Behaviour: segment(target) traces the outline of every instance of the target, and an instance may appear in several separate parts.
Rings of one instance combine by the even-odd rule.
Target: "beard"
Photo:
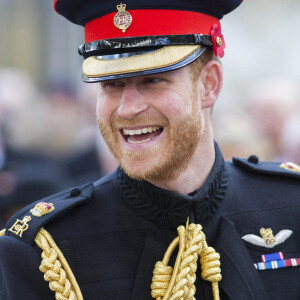
[[[158,180],[172,179],[187,168],[188,164],[191,160],[199,143],[204,127],[204,120],[195,99],[193,99],[192,111],[181,118],[173,125],[170,124],[166,116],[159,112],[154,116],[138,115],[133,119],[129,120],[121,118],[117,115],[113,116],[110,123],[108,124],[98,118],[98,124],[102,135],[110,150],[117,160],[122,168],[128,176],[140,180],[149,180],[153,179]],[[165,135],[163,144],[159,148],[155,147],[141,151],[130,151],[123,148],[121,144],[123,143],[121,135],[119,131],[119,127],[131,127],[144,125],[146,124],[158,124],[164,128],[163,130]],[[141,169],[137,166],[141,164]]]

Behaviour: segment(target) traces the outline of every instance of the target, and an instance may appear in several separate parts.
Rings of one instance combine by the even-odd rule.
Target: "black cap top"
[[[244,0],[168,0],[152,0],[148,1],[142,0],[127,0],[125,2],[129,10],[143,9],[141,10],[150,9],[157,9],[180,10],[200,12],[215,17],[220,20],[226,14],[230,12],[240,5]],[[88,22],[92,20],[108,14],[115,11],[115,7],[120,3],[120,0],[99,0],[101,1],[93,0],[54,0],[54,7],[57,12],[65,17],[72,22],[83,26]]]

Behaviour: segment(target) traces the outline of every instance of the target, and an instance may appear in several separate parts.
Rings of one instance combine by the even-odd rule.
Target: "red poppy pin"
[[[216,24],[214,24],[212,29],[211,31],[211,35],[214,47],[214,53],[215,55],[220,57],[221,58],[224,56],[225,42],[223,35],[222,35],[220,26]]]

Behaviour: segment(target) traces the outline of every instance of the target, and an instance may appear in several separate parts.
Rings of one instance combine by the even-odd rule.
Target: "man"
[[[222,68],[216,56],[223,56],[225,44],[218,19],[238,6],[241,1],[235,0],[211,1],[154,1],[150,3],[134,0],[119,4],[114,1],[75,1],[59,0],[54,2],[57,12],[74,22],[85,26],[86,42],[79,50],[85,59],[83,66],[83,81],[99,83],[97,114],[100,129],[110,149],[122,167],[99,181],[66,191],[34,203],[11,218],[0,240],[1,274],[1,298],[6,299],[55,299],[74,299],[195,299],[298,299],[300,295],[299,280],[299,207],[295,201],[298,197],[299,177],[297,166],[291,163],[283,164],[261,163],[255,155],[247,159],[234,159],[233,163],[225,162],[217,145],[214,141],[211,125],[211,113],[222,86]]]

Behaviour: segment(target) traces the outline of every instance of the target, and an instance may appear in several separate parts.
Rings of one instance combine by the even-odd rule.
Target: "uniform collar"
[[[146,181],[141,181],[133,179],[126,174],[120,167],[117,171],[117,175],[116,180],[118,185],[122,192],[124,200],[141,215],[150,221],[160,226],[172,229],[176,228],[180,225],[185,225],[188,216],[194,216],[194,222],[204,224],[211,218],[224,198],[226,193],[228,182],[226,170],[223,157],[216,142],[215,145],[215,161],[212,169],[207,179],[201,188],[187,195],[165,190],[155,186]]]

